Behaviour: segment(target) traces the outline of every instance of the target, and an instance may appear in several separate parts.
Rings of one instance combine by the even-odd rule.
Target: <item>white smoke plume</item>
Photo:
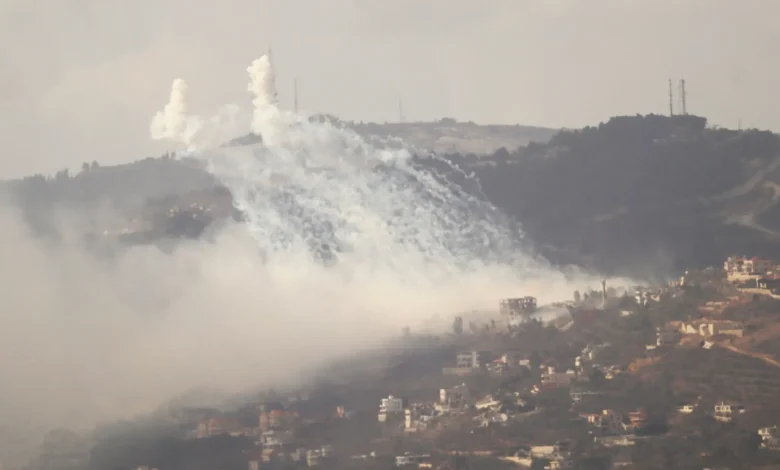
[[[252,126],[251,131],[263,137],[264,144],[268,147],[276,146],[281,138],[281,134],[286,126],[277,125],[284,117],[289,125],[291,115],[282,113],[278,107],[277,91],[275,85],[275,75],[269,56],[265,55],[253,61],[247,69],[250,78],[248,89],[252,95],[253,113]]]
[[[250,76],[250,82],[248,90],[254,95],[253,103],[256,109],[261,109],[271,106],[276,106],[278,102],[275,84],[275,74],[271,64],[269,55],[265,55],[258,59],[254,60],[247,70]]]
[[[448,178],[466,177],[445,165],[436,170],[421,165],[404,150],[376,150],[352,131],[307,120],[277,106],[269,60],[261,57],[249,70],[254,109],[252,128],[262,136],[263,144],[227,148],[214,144],[227,130],[242,127],[232,106],[211,120],[189,115],[185,82],[175,81],[169,105],[153,119],[152,137],[187,145],[229,191],[246,221],[219,228],[204,240],[181,242],[168,254],[150,245],[123,249],[101,259],[70,238],[56,245],[34,237],[14,211],[0,210],[0,254],[6,267],[0,275],[4,288],[4,307],[0,312],[0,423],[26,423],[44,430],[56,426],[76,427],[144,412],[189,389],[204,387],[235,391],[308,380],[302,373],[328,359],[373,347],[398,334],[406,324],[414,331],[430,318],[475,310],[496,310],[500,298],[535,294],[541,302],[569,298],[574,289],[598,285],[600,279],[571,279],[526,253],[514,240],[520,235],[475,189],[466,192]]]
[[[150,129],[151,135],[154,140],[161,140],[165,139],[180,143],[186,146],[190,146],[193,138],[199,127],[196,121],[192,119],[188,116],[188,84],[182,79],[174,79],[172,86],[169,101],[165,106],[163,110],[158,112],[153,118]]]
[[[218,146],[230,139],[245,132],[250,126],[243,117],[239,105],[224,105],[213,117],[205,118],[190,114],[189,105],[189,87],[184,79],[174,79],[172,86],[169,101],[164,108],[153,117],[150,127],[151,139],[168,141],[181,146],[190,151]]]

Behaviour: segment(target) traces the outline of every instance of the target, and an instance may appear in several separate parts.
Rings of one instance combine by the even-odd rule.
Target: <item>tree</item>
[[[574,297],[573,295],[574,302],[579,303],[581,302],[581,295],[579,291],[577,290],[574,291]]]
[[[463,334],[463,321],[462,317],[458,316],[454,318],[453,326],[453,330],[454,334],[459,335]]]
[[[70,178],[69,171],[67,168],[59,171],[55,174],[55,180],[58,181],[66,181]]]
[[[604,384],[605,379],[605,375],[601,370],[597,368],[593,368],[589,375],[590,382],[595,386],[599,386]]]
[[[83,172],[88,172],[90,169],[90,164],[86,162],[85,161],[82,165],[81,170]]]

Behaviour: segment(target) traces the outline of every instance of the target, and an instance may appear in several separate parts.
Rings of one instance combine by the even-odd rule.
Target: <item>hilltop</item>
[[[346,123],[364,137],[378,137],[386,139],[398,139],[417,149],[432,151],[438,153],[454,153],[480,155],[492,154],[500,149],[514,149],[532,142],[546,142],[556,134],[557,130],[548,128],[516,125],[479,125],[472,122],[459,122],[451,118],[444,118],[434,122],[388,123],[383,124],[369,123]]]
[[[327,122],[337,127],[352,129],[365,139],[378,146],[410,147],[419,152],[434,152],[438,154],[457,153],[477,158],[486,155],[492,154],[503,149],[514,149],[532,142],[547,142],[560,130],[542,127],[514,125],[482,125],[471,122],[460,122],[452,118],[444,118],[431,122],[409,122],[371,123],[344,121],[332,115],[318,114],[309,119],[316,122]]]
[[[749,252],[770,257],[780,255],[780,225],[777,221],[780,175],[780,140],[772,132],[753,130],[739,131],[707,127],[707,120],[701,116],[618,116],[597,126],[574,131],[561,131],[546,143],[532,143],[511,152],[501,150],[480,160],[451,154],[451,160],[474,171],[489,199],[522,222],[527,236],[541,246],[551,258],[595,266],[603,271],[660,271],[715,264],[732,252]]]
[[[470,153],[448,153],[442,157],[476,175],[484,193],[494,204],[521,222],[527,239],[554,262],[584,265],[604,272],[647,276],[718,263],[732,252],[746,252],[771,258],[780,256],[780,206],[780,142],[774,133],[756,130],[738,131],[708,127],[706,119],[699,116],[619,116],[591,128],[559,131],[547,140],[543,129],[535,138],[534,128],[517,128],[517,139],[535,139],[508,150],[503,146],[486,157]],[[196,162],[166,156],[113,167],[86,164],[77,175],[61,171],[51,179],[40,175],[5,183],[8,193],[21,204],[30,220],[43,227],[53,207],[100,207],[103,203],[122,211],[115,228],[101,227],[100,231],[146,232],[142,240],[179,233],[196,237],[212,220],[233,214],[229,196]],[[493,132],[493,127],[444,120],[426,124],[351,124],[336,120],[338,125],[352,126],[365,135],[405,137],[404,133],[426,136],[443,135],[444,130],[470,140]],[[183,210],[209,212],[205,217],[187,218],[188,226],[182,230],[168,219]]]

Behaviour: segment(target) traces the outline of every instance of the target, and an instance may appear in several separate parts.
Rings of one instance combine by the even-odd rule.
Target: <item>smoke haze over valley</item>
[[[311,371],[326,361],[380,347],[407,326],[417,330],[434,316],[444,316],[444,329],[452,315],[470,311],[496,311],[499,298],[515,295],[537,295],[542,302],[563,299],[574,289],[598,284],[600,278],[582,275],[575,269],[565,274],[528,250],[516,225],[483,197],[477,182],[460,173],[461,185],[451,180],[460,170],[431,155],[420,160],[404,149],[375,149],[353,131],[296,114],[277,106],[271,62],[265,55],[248,67],[253,109],[245,116],[236,108],[230,121],[189,115],[187,82],[174,80],[169,103],[152,120],[150,131],[154,139],[167,139],[229,190],[243,222],[222,221],[196,240],[183,240],[164,251],[152,245],[115,246],[95,228],[115,217],[110,206],[50,206],[45,215],[47,230],[42,233],[28,223],[30,214],[10,205],[3,206],[2,223],[4,273],[6,308],[0,320],[1,372],[9,384],[0,391],[0,411],[9,421],[30,423],[14,430],[33,448],[40,431],[60,426],[83,430],[98,422],[129,417],[161,406],[170,398],[200,387],[233,394],[270,386],[308,383]],[[258,136],[253,144],[224,146],[224,141],[251,131]],[[42,185],[70,184],[66,174]],[[85,166],[79,179],[103,169]],[[4,452],[20,452],[25,446],[13,446]],[[439,162],[439,168],[423,165],[422,161]],[[246,130],[235,127],[241,121],[250,124]]]
[[[1,313],[0,317],[0,470],[11,470],[40,454],[43,437],[54,428],[92,438],[96,426],[146,416],[185,396],[228,398],[308,385],[332,373],[328,366],[346,358],[406,352],[399,342],[437,344],[436,360],[473,341],[497,347],[533,345],[552,357],[616,336],[632,354],[645,354],[646,339],[673,316],[634,315],[631,296],[607,296],[637,283],[667,285],[685,271],[721,264],[733,251],[780,259],[780,138],[768,129],[779,129],[776,101],[767,98],[780,76],[773,57],[780,6],[756,0],[668,2],[607,0],[423,1],[330,0],[322,3],[234,0],[221,4],[176,0],[113,2],[93,0],[66,3],[0,0],[0,204]],[[496,329],[500,299],[532,296],[572,321],[565,325]],[[612,337],[576,322],[572,300],[597,287]],[[691,115],[666,95],[668,77],[686,77]],[[481,318],[464,341],[461,316]],[[410,367],[430,379],[420,351]],[[698,312],[685,298],[675,309]],[[589,312],[597,299],[575,301]],[[191,404],[209,406],[214,402],[192,398]],[[397,370],[365,372],[391,377]],[[24,470],[54,470],[42,464]]]

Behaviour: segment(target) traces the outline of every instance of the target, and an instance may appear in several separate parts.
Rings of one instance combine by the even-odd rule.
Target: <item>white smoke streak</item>
[[[153,118],[150,129],[151,135],[154,140],[170,140],[188,146],[192,144],[192,139],[200,126],[196,120],[188,118],[188,84],[182,79],[174,79],[172,86],[169,101],[165,106],[163,110],[158,112]]]
[[[253,108],[252,132],[262,136],[264,144],[268,147],[272,147],[278,144],[282,137],[285,126],[274,125],[284,119],[288,124],[292,121],[290,113],[282,113],[278,107],[277,93],[275,86],[275,74],[269,57],[267,55],[253,61],[247,69],[250,79],[248,89],[253,97],[252,102]]]
[[[236,105],[227,105],[218,110],[216,115],[207,119],[189,114],[189,89],[187,83],[180,78],[173,81],[169,101],[162,111],[158,112],[151,121],[150,132],[152,140],[165,140],[184,147],[190,151],[218,146],[235,136],[246,132],[249,126],[244,120],[240,108]]]
[[[433,313],[458,311],[464,309],[494,309],[500,297],[532,293],[551,301],[571,291],[567,278],[551,269],[545,261],[528,256],[516,245],[518,235],[494,207],[474,193],[467,192],[433,169],[425,169],[404,150],[377,150],[351,130],[338,128],[329,123],[313,122],[279,107],[274,82],[274,71],[268,56],[262,56],[247,68],[253,107],[251,130],[262,138],[262,145],[226,148],[202,147],[193,155],[207,163],[211,172],[230,190],[237,208],[246,216],[246,227],[257,243],[259,258],[276,286],[287,292],[309,292],[314,285],[325,285],[338,294],[330,306],[353,318],[372,314],[411,322]],[[466,177],[445,165],[443,169],[459,177]]]
[[[248,90],[254,95],[253,103],[256,108],[262,109],[277,105],[278,101],[275,85],[275,74],[270,62],[270,58],[267,55],[253,61],[247,69],[251,79]]]

